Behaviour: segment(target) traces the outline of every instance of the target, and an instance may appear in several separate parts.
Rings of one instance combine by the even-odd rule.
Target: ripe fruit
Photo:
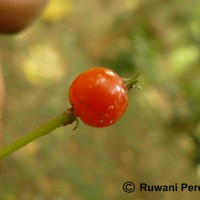
[[[69,90],[69,100],[72,106],[73,111],[75,115],[81,119],[82,121],[91,126],[98,127],[105,127],[111,125],[117,121],[124,113],[128,105],[128,91],[126,87],[125,83],[122,78],[119,77],[116,73],[109,69],[105,68],[94,68],[80,74],[72,83]]]
[[[42,11],[48,0],[1,0],[0,3],[0,33],[15,33],[20,31],[29,25],[40,13]]]

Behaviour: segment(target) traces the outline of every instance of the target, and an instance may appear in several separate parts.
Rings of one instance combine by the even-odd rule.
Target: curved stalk
[[[61,126],[66,126],[64,125],[72,124],[76,119],[72,111],[72,109],[68,109],[67,111],[61,114],[50,120],[38,127],[34,130],[26,134],[12,143],[0,149],[0,159],[5,157],[17,150],[36,139],[50,133],[51,132],[57,128]]]

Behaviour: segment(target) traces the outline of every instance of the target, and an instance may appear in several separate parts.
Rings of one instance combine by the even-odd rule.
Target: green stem
[[[68,109],[67,111],[59,115],[43,124],[39,127],[32,131],[26,134],[12,143],[0,149],[0,159],[5,157],[29,143],[38,138],[50,133],[52,131],[57,128],[61,126],[66,126],[64,125],[72,124],[76,119],[72,111],[72,109]]]

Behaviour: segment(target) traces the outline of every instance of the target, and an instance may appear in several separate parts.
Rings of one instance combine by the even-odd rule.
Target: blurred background
[[[127,200],[132,199],[140,200],[149,199],[169,200],[174,199],[199,199],[199,192],[141,192],[137,191],[129,194],[123,191],[123,183],[130,180],[137,185],[142,182],[153,184],[172,184],[185,182],[189,184],[200,184],[200,38],[200,0],[176,0],[172,1],[162,0],[99,0],[95,1],[69,0],[50,0],[43,14],[34,24],[24,31],[16,35],[11,36],[0,36],[0,48],[6,87],[6,96],[4,130],[4,146],[17,138],[70,107],[68,100],[68,89],[72,80],[80,73],[92,67],[103,66],[113,69],[122,77],[129,77],[140,72],[139,80],[144,90],[132,90],[129,94],[129,107],[122,119],[112,126],[100,129],[87,126],[80,122],[78,129],[72,132],[73,125],[58,129],[50,134],[35,141],[4,159],[2,171],[0,175],[0,200],[25,200],[29,199],[38,200],[61,200],[70,199],[74,200],[113,199]]]

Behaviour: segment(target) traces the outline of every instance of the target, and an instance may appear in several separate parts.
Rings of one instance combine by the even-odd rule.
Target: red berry
[[[98,127],[105,127],[111,125],[117,121],[124,113],[128,105],[128,92],[125,84],[122,78],[119,77],[116,73],[109,69],[105,68],[94,68],[80,74],[72,83],[69,90],[69,100],[72,106],[75,115],[81,119],[85,123],[91,126]]]

